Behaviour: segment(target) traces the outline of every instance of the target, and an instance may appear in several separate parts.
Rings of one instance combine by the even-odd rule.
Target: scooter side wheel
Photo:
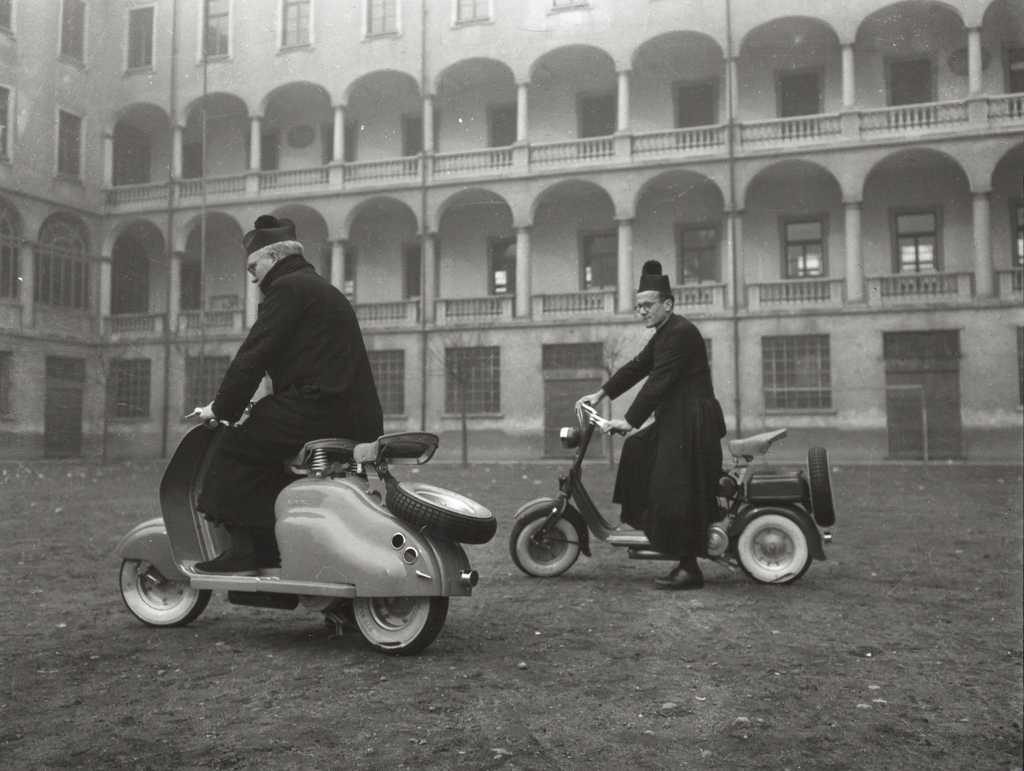
[[[422,651],[437,637],[445,622],[449,604],[448,597],[362,597],[354,599],[352,611],[356,625],[366,641],[371,647],[381,652],[398,655],[411,655]]]
[[[144,561],[127,559],[122,562],[119,574],[119,589],[124,604],[133,615],[144,624],[156,627],[171,627],[187,625],[201,614],[209,602],[212,594],[211,590],[199,590],[190,586],[187,581],[166,578],[152,565]]]
[[[580,537],[574,525],[565,518],[560,519],[543,534],[539,533],[550,512],[542,509],[517,520],[510,535],[510,555],[515,565],[526,574],[535,577],[554,577],[565,573],[578,559],[580,552]]]
[[[752,578],[760,583],[783,584],[794,582],[806,572],[812,561],[806,536],[797,522],[781,514],[767,513],[753,518],[741,532],[736,544],[736,554],[742,569]]]

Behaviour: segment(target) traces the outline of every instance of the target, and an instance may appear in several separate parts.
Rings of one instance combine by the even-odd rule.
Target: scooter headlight
[[[574,427],[561,427],[559,433],[560,442],[563,447],[569,449],[576,448],[579,444],[579,430]]]

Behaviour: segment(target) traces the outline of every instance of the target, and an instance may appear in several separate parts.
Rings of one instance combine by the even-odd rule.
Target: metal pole
[[[170,135],[170,159],[168,181],[167,212],[167,309],[164,315],[164,374],[162,388],[163,403],[161,425],[161,457],[165,458],[168,453],[168,444],[170,409],[170,394],[171,348],[170,309],[172,302],[172,287],[171,274],[174,257],[173,229],[174,223],[174,197],[176,182],[174,171],[174,153],[177,113],[176,75],[177,53],[177,0],[172,0],[171,11],[169,82],[169,109],[171,118]]]
[[[922,437],[923,459],[926,463],[930,460],[929,456],[928,427],[927,410],[924,385],[918,387],[918,391],[920,398],[922,430]]]
[[[731,273],[731,306],[734,392],[733,397],[735,416],[734,420],[736,436],[742,436],[741,401],[741,384],[739,316],[738,264],[735,221],[737,217],[735,187],[735,150],[734,146],[735,124],[733,82],[731,70],[733,53],[731,0],[725,0],[726,32],[727,159],[729,176],[728,193],[728,202],[730,215],[728,219]]]
[[[421,410],[420,431],[426,431],[427,423],[427,411],[428,337],[426,325],[427,309],[427,240],[430,236],[427,230],[427,149],[424,142],[420,156],[420,225],[421,229],[420,248],[420,330],[421,352],[421,383],[420,394]],[[421,59],[420,64],[421,74],[421,110],[427,92],[428,82],[426,44],[427,40],[428,0],[421,0]],[[423,113],[422,121],[426,121],[429,117]],[[431,263],[436,262],[437,256],[433,255],[434,259]]]

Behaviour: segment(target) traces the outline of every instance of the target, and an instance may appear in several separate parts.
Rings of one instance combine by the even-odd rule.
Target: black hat
[[[637,292],[650,291],[658,291],[663,298],[671,297],[672,293],[668,277],[662,273],[662,267],[660,262],[656,260],[649,260],[644,263]]]
[[[295,224],[290,220],[283,218],[279,219],[271,215],[260,215],[254,223],[254,229],[248,232],[243,236],[242,240],[247,256],[268,245],[283,241],[296,240]]]

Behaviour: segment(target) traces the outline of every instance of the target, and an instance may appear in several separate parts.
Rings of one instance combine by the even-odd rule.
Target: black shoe
[[[215,573],[235,573],[252,571],[275,566],[272,561],[254,552],[239,552],[231,548],[211,560],[195,563],[195,570],[202,572]]]
[[[669,576],[656,578],[654,581],[655,587],[659,589],[676,590],[683,590],[698,589],[704,587],[704,579],[702,574],[698,572],[695,573],[676,568]]]

